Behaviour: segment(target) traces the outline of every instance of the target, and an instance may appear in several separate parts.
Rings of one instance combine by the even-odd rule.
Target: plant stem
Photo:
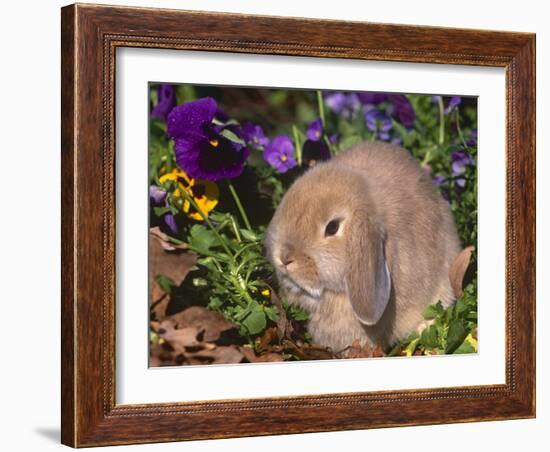
[[[230,223],[237,240],[237,242],[241,243],[242,241],[237,223],[233,215],[229,214],[230,219]]]
[[[247,229],[252,230],[251,225],[245,212],[238,195],[234,187],[230,181],[228,179],[228,185],[233,198]]]
[[[334,157],[335,153],[333,147],[326,133],[326,120],[325,116],[324,103],[321,90],[317,90],[317,99],[319,114],[321,121],[323,129],[323,140],[327,146],[329,150],[330,155]]]
[[[326,126],[324,107],[324,104],[321,90],[317,90],[317,100],[319,112],[320,117],[323,128],[324,130]]]
[[[295,145],[296,151],[296,157],[298,165],[299,166],[301,166],[302,162],[302,150],[297,128],[294,124],[292,128]]]
[[[444,142],[444,131],[445,127],[444,108],[443,100],[442,96],[438,96],[439,116],[440,121],[439,138],[439,143],[441,146]]]
[[[461,141],[465,148],[468,148],[467,142],[466,144],[461,128],[459,115],[458,108],[455,113],[456,115],[456,125],[458,134]]]

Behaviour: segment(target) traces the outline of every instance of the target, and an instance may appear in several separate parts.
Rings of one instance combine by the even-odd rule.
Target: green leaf
[[[408,356],[412,356],[416,350],[418,345],[420,341],[420,338],[416,338],[409,343],[405,349],[406,355]]]
[[[420,341],[422,345],[426,348],[436,348],[439,344],[438,339],[437,328],[435,325],[431,325],[421,332],[421,337]]]
[[[165,294],[170,294],[172,290],[172,288],[176,286],[175,282],[169,277],[165,275],[161,274],[157,274],[159,275],[156,275],[155,280],[159,285],[163,292],[167,293]]]
[[[259,238],[257,234],[247,229],[240,229],[240,230],[242,237],[248,241],[250,241],[254,242],[259,240]]]
[[[208,305],[209,308],[213,310],[217,310],[221,308],[223,304],[223,302],[219,297],[213,296],[211,296]]]
[[[242,144],[240,145],[244,145],[246,144],[244,140],[237,136],[235,133],[228,129],[225,129],[220,132],[220,134],[229,140],[235,143]]]
[[[298,307],[293,307],[290,313],[292,318],[293,319],[297,321],[305,321],[309,319],[307,312],[302,309]]]
[[[154,207],[153,209],[154,213],[157,217],[161,217],[167,213],[171,212],[171,207]]]
[[[454,350],[453,354],[463,354],[474,353],[477,351],[476,350],[471,343],[466,340],[458,347],[458,348]]]
[[[193,225],[190,231],[189,242],[192,247],[199,252],[208,253],[214,247],[220,245],[220,242],[216,234],[202,225]]]
[[[227,214],[214,211],[213,211],[209,213],[209,219],[214,222],[218,222],[220,223],[224,222],[227,218]]]
[[[271,321],[276,322],[278,321],[278,313],[276,308],[274,307],[269,307],[269,306],[264,308],[264,311],[267,316]]]
[[[455,309],[455,315],[458,317],[463,317],[463,314],[467,312],[469,310],[469,306],[467,302],[463,299],[461,298],[456,302]]]
[[[242,321],[242,325],[246,327],[246,328],[250,334],[257,334],[264,330],[267,324],[266,316],[263,310],[257,305],[258,309],[254,308],[246,318]]]
[[[468,332],[462,320],[456,319],[450,322],[448,331],[447,336],[447,344],[445,350],[446,354],[452,353],[462,344],[468,333]]]
[[[430,320],[430,319],[434,319],[438,317],[442,314],[444,313],[444,309],[441,304],[441,302],[436,303],[438,304],[431,305],[426,308],[423,312],[423,314],[424,318]]]

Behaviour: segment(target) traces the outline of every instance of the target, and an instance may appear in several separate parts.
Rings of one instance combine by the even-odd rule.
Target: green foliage
[[[425,319],[431,322],[420,334],[416,333],[399,342],[391,351],[390,355],[406,354],[410,356],[418,350],[423,354],[456,354],[477,352],[477,303],[476,284],[470,283],[466,288],[462,297],[445,309],[440,302],[427,307],[423,313]]]

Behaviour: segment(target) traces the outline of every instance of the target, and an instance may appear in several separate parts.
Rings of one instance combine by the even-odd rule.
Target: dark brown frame
[[[62,8],[62,410],[62,443],[75,447],[338,430],[535,417],[535,34],[319,20],[86,5],[76,5]],[[115,51],[117,47],[140,47],[269,54],[504,67],[506,71],[506,213],[506,383],[502,385],[236,400],[116,406],[115,402],[115,360],[114,356],[115,310],[115,177],[114,170],[115,148]]]

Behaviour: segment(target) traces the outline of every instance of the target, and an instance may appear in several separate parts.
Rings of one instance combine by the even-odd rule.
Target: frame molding
[[[62,366],[62,443],[75,447],[357,429],[381,427],[524,418],[535,417],[535,34],[229,14],[76,4],[62,8],[62,150]],[[140,47],[269,54],[502,67],[506,68],[506,261],[506,383],[502,385],[354,393],[309,396],[136,405],[115,405],[115,134],[115,53],[117,47]]]

